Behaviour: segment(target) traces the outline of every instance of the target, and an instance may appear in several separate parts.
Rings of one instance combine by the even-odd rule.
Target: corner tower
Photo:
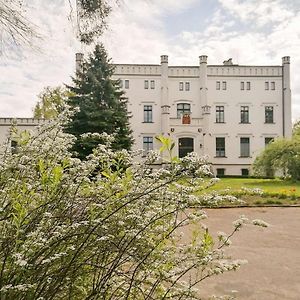
[[[282,91],[283,117],[283,136],[288,138],[292,136],[291,111],[291,98],[290,77],[290,57],[285,55],[282,59],[282,87],[283,93]]]
[[[168,89],[168,56],[166,55],[162,55],[161,58],[161,131],[162,135],[167,135],[169,132],[169,122],[170,108],[168,96],[169,96]]]

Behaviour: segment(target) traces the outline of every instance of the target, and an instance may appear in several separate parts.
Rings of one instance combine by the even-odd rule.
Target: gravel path
[[[244,300],[300,300],[300,208],[235,208],[231,209],[211,209],[205,210],[210,218],[205,222],[208,226],[212,235],[218,231],[230,232],[232,228],[232,222],[242,214],[246,215],[249,219],[262,219],[272,225],[268,228],[264,228],[253,226],[246,226],[231,239],[233,243],[228,252],[233,258],[247,259],[248,263],[235,272],[230,272],[204,281],[200,287],[202,291],[201,294],[206,297],[213,294],[218,296],[226,294]]]

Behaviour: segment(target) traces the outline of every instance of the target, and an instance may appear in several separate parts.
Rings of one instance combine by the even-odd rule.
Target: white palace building
[[[176,145],[174,154],[181,157],[192,151],[196,152],[201,155],[208,155],[214,171],[217,175],[248,175],[252,164],[255,158],[268,143],[277,137],[290,137],[292,129],[291,118],[290,60],[288,56],[282,57],[282,65],[266,66],[247,66],[234,64],[230,58],[221,65],[207,65],[207,55],[200,56],[199,66],[169,66],[167,55],[161,55],[161,65],[121,64],[116,64],[115,79],[121,79],[122,85],[128,99],[128,109],[132,116],[131,121],[135,142],[134,148],[147,150],[154,149],[159,149],[160,145],[155,141],[155,136],[162,134],[170,136],[174,140]],[[80,64],[80,54],[77,58],[77,65]]]
[[[128,110],[132,116],[130,120],[135,142],[134,149],[142,149],[146,151],[159,149],[160,144],[155,140],[155,136],[163,134],[173,139],[176,145],[174,154],[182,157],[188,153],[193,151],[201,155],[208,155],[214,171],[218,175],[248,175],[251,171],[251,165],[256,157],[269,142],[278,137],[290,137],[292,129],[291,118],[290,59],[287,55],[282,58],[282,65],[266,66],[247,66],[234,64],[230,58],[221,65],[207,65],[207,55],[200,56],[199,66],[168,66],[168,56],[162,55],[160,65],[128,64],[116,64],[114,79],[120,79],[122,86],[128,98]],[[0,118],[0,143],[8,139],[10,126],[13,120],[22,129],[32,129],[43,121],[26,118],[14,119],[8,118]],[[80,68],[84,56],[80,53],[76,53],[76,68]]]

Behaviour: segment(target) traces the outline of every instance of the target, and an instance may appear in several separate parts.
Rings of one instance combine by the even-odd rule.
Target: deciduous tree
[[[65,88],[60,86],[56,87],[51,87],[47,86],[38,96],[39,100],[34,109],[34,118],[45,119],[53,119],[57,117],[63,110],[68,98],[73,94]]]
[[[201,227],[200,221],[207,217],[202,207],[215,205],[231,197],[212,195],[195,196],[195,192],[212,184],[214,180],[201,180],[210,173],[206,161],[193,154],[179,160],[170,159],[169,168],[153,171],[151,165],[160,155],[156,153],[150,153],[143,164],[135,164],[127,151],[113,151],[108,145],[101,145],[84,161],[74,158],[68,150],[75,138],[62,132],[62,124],[51,122],[43,126],[34,134],[21,134],[18,141],[19,147],[15,155],[6,150],[0,157],[0,298],[4,300],[39,299],[72,299],[76,300],[101,299],[162,299],[182,300],[201,299],[201,293],[196,289],[197,285],[207,278],[239,267],[242,262],[224,258],[224,250],[230,243],[230,234],[221,233],[218,240],[213,239],[208,229]],[[240,229],[248,220],[242,216],[233,226],[232,233]],[[90,177],[100,162],[101,170],[91,182]],[[182,230],[195,232],[185,237],[180,234]],[[109,143],[111,137],[102,135]],[[128,167],[122,170],[125,161]],[[266,225],[255,220],[255,224]]]

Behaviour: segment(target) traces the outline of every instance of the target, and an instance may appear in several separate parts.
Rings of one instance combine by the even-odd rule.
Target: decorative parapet
[[[34,126],[44,124],[51,121],[43,119],[27,118],[0,118],[0,126],[6,126],[14,124],[16,125],[29,126]]]
[[[254,76],[252,77],[261,76],[282,76],[282,66],[245,66],[233,65],[221,66],[217,65],[213,66],[208,65],[207,70],[207,75],[210,76],[250,76],[248,77]]]

